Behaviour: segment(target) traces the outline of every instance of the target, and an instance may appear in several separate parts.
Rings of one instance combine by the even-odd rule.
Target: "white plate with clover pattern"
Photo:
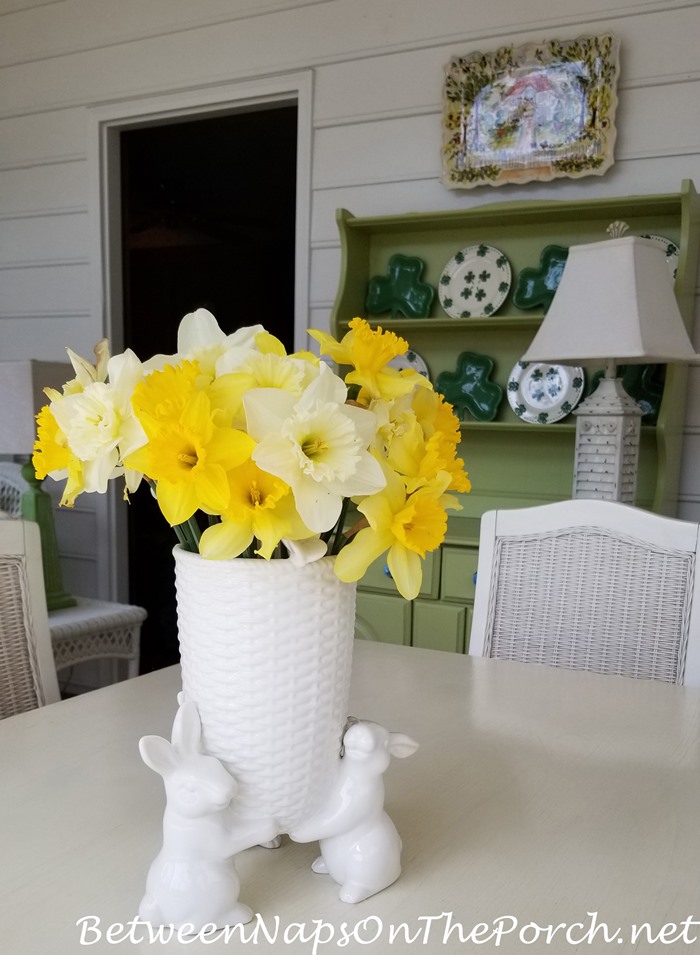
[[[408,349],[405,354],[397,356],[390,361],[388,365],[398,370],[412,369],[422,375],[430,381],[430,376],[428,366],[424,359],[416,352],[412,349]]]
[[[568,415],[576,406],[582,397],[584,389],[584,373],[582,367],[565,365],[554,365],[546,363],[531,363],[520,361],[513,368],[507,384],[507,397],[512,409],[516,415],[524,421],[535,424],[549,424],[560,420]]]
[[[493,315],[504,302],[510,289],[512,278],[510,263],[504,253],[493,247],[482,243],[463,248],[448,261],[443,270],[438,285],[438,296],[443,309],[452,318],[487,317]]]
[[[673,280],[675,281],[679,259],[679,248],[673,241],[661,235],[655,234],[645,234],[640,237],[653,241],[661,246],[664,250],[666,257],[667,266],[671,275]]]

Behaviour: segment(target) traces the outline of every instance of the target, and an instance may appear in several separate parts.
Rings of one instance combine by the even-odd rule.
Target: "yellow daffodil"
[[[404,339],[355,317],[341,342],[322,331],[310,332],[333,361],[351,368],[344,380],[310,351],[287,354],[284,344],[260,325],[244,327],[227,336],[206,308],[186,314],[179,326],[176,355],[157,355],[142,364],[131,350],[111,357],[106,339],[96,345],[94,364],[68,349],[75,376],[59,390],[45,389],[50,403],[37,415],[38,433],[33,459],[37,475],[67,479],[61,503],[71,507],[81,491],[105,492],[110,479],[123,475],[128,496],[145,476],[167,521],[176,527],[182,544],[212,559],[230,559],[251,551],[265,560],[282,553],[299,566],[324,555],[349,497],[363,516],[364,526],[336,556],[335,569],[341,580],[357,581],[373,560],[385,553],[399,593],[412,600],[420,589],[423,558],[443,542],[447,526],[446,510],[461,507],[450,491],[467,492],[471,486],[459,456],[460,425],[450,405],[414,370],[393,367],[409,346]],[[199,510],[209,515],[210,524],[202,534],[193,518]]]
[[[349,330],[340,342],[324,331],[311,329],[309,333],[321,346],[321,351],[339,365],[352,365],[357,368],[365,368],[379,371],[390,361],[397,356],[405,354],[408,348],[408,342],[391,332],[385,332],[379,327],[373,331],[366,320],[356,317],[349,322]]]
[[[48,405],[42,408],[37,416],[37,440],[34,446],[32,462],[37,478],[42,481],[49,473],[55,480],[67,479],[60,502],[62,506],[72,507],[77,496],[83,489],[81,462],[69,448],[66,437],[60,429]]]
[[[167,420],[178,421],[186,405],[198,389],[198,384],[203,376],[197,361],[183,361],[176,365],[164,365],[161,370],[154,371],[144,377],[134,389],[131,401],[134,412],[146,428],[153,429]]]
[[[348,384],[360,385],[361,390],[360,401],[365,403],[372,399],[382,398],[389,399],[410,393],[416,387],[431,387],[427,379],[410,369],[400,371],[387,365],[391,360],[404,354],[408,348],[408,342],[391,332],[383,331],[380,326],[374,331],[364,319],[354,317],[349,324],[350,330],[340,342],[321,330],[310,330],[309,334],[320,343],[322,354],[326,354],[339,365],[352,365],[354,370],[347,374],[345,379]]]
[[[402,476],[409,492],[432,481],[441,470],[450,473],[449,490],[468,492],[472,486],[463,470],[463,461],[456,456],[456,446],[449,436],[437,431],[426,441],[422,428],[415,416],[412,421],[406,422],[401,433],[394,436],[387,448],[387,460],[390,466]]]
[[[465,472],[463,459],[457,457],[456,446],[449,436],[437,431],[426,443],[426,456],[422,466],[424,471],[436,473],[440,469],[450,474],[450,483],[446,490],[456,492],[467,493],[471,492],[471,484],[467,472]]]
[[[303,525],[296,510],[290,487],[278,478],[260,469],[251,459],[228,472],[230,495],[228,505],[221,515],[222,521],[207,528],[201,537],[200,552],[204,557],[215,559],[227,559],[237,557],[250,546],[254,539],[261,544],[254,552],[269,560],[282,539],[297,540],[313,536],[311,531]]]
[[[415,391],[412,397],[411,406],[422,428],[426,438],[430,438],[434,433],[439,432],[454,443],[459,444],[461,437],[459,420],[454,413],[452,405],[448,403],[440,393],[423,388]]]
[[[124,460],[127,466],[141,472],[156,483],[156,497],[161,510],[170,525],[184,524],[199,508],[218,515],[228,507],[230,493],[226,472],[249,458],[255,442],[243,432],[233,429],[216,427],[213,422],[210,402],[204,390],[196,390],[188,397],[180,414],[158,419],[157,409],[145,407],[145,389],[136,391],[134,402],[149,442]]]
[[[399,592],[407,599],[414,599],[419,593],[422,580],[422,560],[427,552],[435,550],[443,541],[447,526],[446,508],[460,509],[459,503],[450,495],[444,494],[450,482],[450,474],[441,471],[432,482],[409,495],[401,478],[385,465],[386,485],[384,490],[367,498],[359,504],[358,509],[367,519],[369,526],[360,530],[336,557],[335,571],[339,579],[348,582],[359,580],[374,560],[386,553],[389,570]]]

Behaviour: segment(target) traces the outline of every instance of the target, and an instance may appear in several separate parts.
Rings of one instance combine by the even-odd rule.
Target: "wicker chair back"
[[[18,520],[0,520],[0,719],[60,700],[49,629],[43,578],[39,529],[35,523]]]
[[[469,653],[478,655],[690,685],[700,685],[700,601],[696,568],[699,526],[693,523],[655,515],[630,506],[607,501],[575,500],[529,508],[488,512],[482,518],[476,592]]]

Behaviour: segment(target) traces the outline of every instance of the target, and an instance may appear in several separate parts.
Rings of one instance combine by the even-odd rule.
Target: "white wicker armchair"
[[[13,517],[19,517],[21,508],[21,496],[27,488],[27,484],[21,474],[21,465],[13,462],[5,461],[0,461],[0,511]]]
[[[522,509],[491,511],[482,517],[476,591],[469,654],[700,686],[700,578],[696,573],[699,525],[663,517],[620,503],[584,499]]]
[[[60,671],[74,665],[88,661],[107,658],[112,659],[112,681],[118,678],[118,660],[127,661],[127,676],[131,678],[139,674],[140,631],[147,614],[140,606],[76,597],[74,606],[50,611],[48,615],[49,626],[56,668]],[[0,511],[14,518],[20,516],[22,496],[28,485],[21,474],[21,465],[9,462],[0,462]]]
[[[48,622],[43,579],[40,536],[38,526],[32,523],[18,520],[1,520],[0,525],[0,719],[60,700]]]

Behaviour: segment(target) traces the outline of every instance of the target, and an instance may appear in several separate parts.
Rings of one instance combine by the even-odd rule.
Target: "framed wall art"
[[[517,47],[505,46],[492,53],[474,53],[464,57],[453,57],[446,69],[444,91],[443,136],[443,184],[449,188],[471,188],[484,184],[497,186],[507,183],[602,174],[612,165],[616,134],[615,119],[619,65],[619,40],[610,33],[567,40],[552,40]]]

